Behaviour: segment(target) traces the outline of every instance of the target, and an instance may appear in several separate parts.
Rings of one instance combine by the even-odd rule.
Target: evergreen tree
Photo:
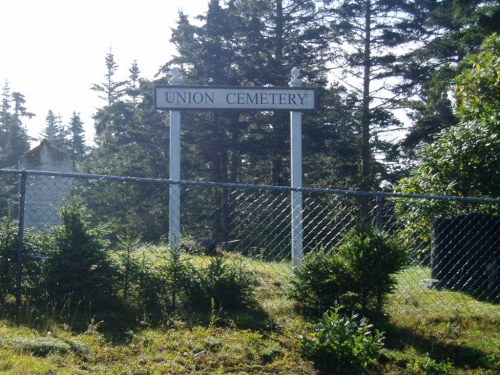
[[[163,115],[154,110],[153,101],[153,88],[152,83],[140,78],[140,70],[135,60],[129,69],[130,79],[122,82],[126,88],[125,92],[121,92],[112,102],[97,110],[94,116],[96,139],[97,146],[93,150],[87,163],[87,167],[99,173],[120,174],[153,177],[165,177],[167,171],[165,167],[165,154],[167,141]],[[108,67],[114,66],[109,72],[112,82],[117,68],[117,64],[109,64],[110,59],[115,60],[108,56]]]
[[[31,112],[29,112],[25,106],[26,102],[24,95],[18,92],[13,92],[12,95],[12,100],[14,104],[13,118],[15,123],[19,126],[22,126],[22,118],[25,117],[29,119],[30,119],[35,116],[35,114]]]
[[[406,150],[410,152],[410,156],[416,156],[411,152],[433,141],[435,134],[458,123],[458,119],[453,110],[452,94],[454,78],[460,73],[461,67],[460,63],[468,53],[476,51],[485,37],[494,32],[500,32],[498,20],[500,16],[500,5],[498,1],[478,0],[432,0],[418,2],[421,26],[420,35],[422,42],[419,48],[407,54],[404,59],[404,67],[403,71],[405,80],[399,89],[407,95],[413,94],[408,103],[411,113],[413,124],[403,144]]]
[[[326,85],[325,59],[327,43],[322,34],[325,30],[315,18],[318,14],[312,1],[255,0],[251,1],[226,1],[222,7],[219,1],[211,0],[206,16],[199,17],[203,24],[199,26],[192,25],[184,14],[180,14],[177,28],[172,31],[172,42],[177,46],[178,54],[170,63],[181,64],[185,70],[186,81],[192,84],[229,85],[288,86],[291,70],[295,65],[307,67],[304,73],[305,82]],[[213,128],[205,126],[200,130],[189,132],[205,142],[192,148],[199,153],[200,166],[206,164],[205,160],[210,160],[210,178],[220,181],[237,180],[284,185],[289,183],[288,157],[289,153],[289,119],[287,113],[266,113],[262,114],[232,113],[233,114],[197,115],[203,122],[216,124]]]
[[[227,9],[222,8],[217,0],[211,0],[206,15],[198,18],[205,22],[194,29],[197,36],[190,43],[185,39],[186,35],[192,35],[193,27],[187,23],[187,19],[181,14],[179,28],[172,38],[175,44],[179,46],[179,56],[172,61],[178,63],[187,62],[191,68],[186,73],[186,78],[193,84],[228,85],[239,85],[238,74],[235,62],[235,26],[234,15]],[[197,145],[195,154],[191,155],[193,163],[197,158],[210,164],[210,170],[207,178],[214,181],[228,181],[228,165],[230,158],[230,153],[236,151],[228,149],[229,139],[237,137],[235,134],[238,120],[238,114],[223,115],[222,113],[195,114],[196,122],[186,141]],[[196,178],[202,178],[202,170],[198,169],[195,173]]]
[[[355,111],[358,101],[357,97],[342,86],[334,85],[318,91],[321,99],[321,109],[307,115],[303,117],[304,134],[303,139],[303,154],[304,186],[310,186],[326,188],[330,187],[349,189],[358,186],[360,145],[359,139],[356,135],[356,125],[352,120],[352,115]]]
[[[23,95],[17,92],[11,93],[9,83],[6,81],[2,91],[2,100],[0,118],[0,168],[9,167],[15,167],[21,156],[29,150],[29,138],[22,122],[23,117],[31,118],[35,115],[27,111],[25,104],[25,100]]]
[[[96,142],[99,143],[108,143],[112,141],[114,130],[113,118],[106,116],[106,110],[114,104],[121,102],[121,98],[125,95],[125,91],[126,81],[116,81],[116,74],[118,67],[111,49],[105,56],[106,72],[103,82],[99,84],[93,84],[91,87],[92,90],[98,93],[100,98],[106,102],[106,106],[96,114],[95,120]]]
[[[178,55],[170,63],[180,64],[184,68],[186,84],[265,86],[289,86],[290,71],[296,65],[304,68],[302,76],[306,85],[313,85],[321,88],[326,85],[326,65],[328,41],[325,37],[327,30],[314,3],[310,1],[261,0],[220,2],[212,0],[206,16],[199,17],[202,25],[192,25],[184,14],[180,14],[177,28],[173,30],[172,40],[178,49]],[[289,156],[290,152],[289,139],[289,114],[281,112],[247,113],[183,113],[183,141],[190,154],[182,157],[184,178],[206,178],[217,181],[260,183],[289,186],[290,181]],[[304,127],[304,138],[314,145],[305,149],[307,165],[312,172],[306,174],[308,181],[321,174],[315,170],[319,160],[328,168],[332,166],[334,158],[328,158],[328,153],[340,155],[331,149],[335,137],[341,138],[328,114],[336,115],[340,112],[330,107],[328,112],[307,116],[307,123]],[[215,218],[214,222],[205,224],[214,240],[225,240],[226,233],[230,232],[231,197],[225,197],[223,191],[209,202],[207,197],[190,196],[187,200],[197,207],[207,207],[207,217]],[[342,97],[333,87],[331,93],[332,97]],[[196,218],[183,217],[184,222],[194,222]],[[348,108],[337,105],[338,110]],[[323,126],[325,120],[329,125]]]
[[[114,55],[110,49],[105,57],[106,68],[105,81],[99,84],[93,84],[91,87],[92,90],[100,93],[99,97],[104,100],[105,100],[108,106],[112,104],[116,101],[120,99],[124,94],[124,86],[126,85],[126,81],[115,81],[115,75],[118,68],[118,65],[115,60]]]
[[[49,237],[49,247],[47,256],[45,260],[45,286],[48,297],[59,307],[69,308],[71,311],[82,310],[93,314],[109,307],[114,296],[113,283],[116,274],[104,245],[103,234],[97,230],[89,228],[82,206],[78,202],[61,207],[61,215],[62,225],[54,228]]]
[[[302,69],[302,78],[306,84],[322,87],[326,85],[326,62],[328,57],[327,48],[326,29],[319,12],[313,1],[289,1],[285,0],[236,2],[242,20],[238,35],[239,39],[243,41],[239,52],[241,71],[247,74],[254,73],[247,76],[251,83],[261,86],[289,86],[291,68],[296,66]],[[270,176],[270,180],[264,182],[276,185],[288,185],[290,176],[289,163],[289,117],[287,113],[276,112],[254,115],[249,118],[251,130],[250,139],[260,143],[259,154],[263,157],[257,160],[251,155],[244,155],[248,160],[252,160],[261,167],[259,174]],[[304,133],[315,127],[304,127]],[[255,140],[253,133],[260,141]],[[247,31],[253,27],[252,33]]]
[[[52,145],[60,150],[66,152],[69,156],[71,153],[71,142],[69,138],[69,132],[68,128],[63,125],[62,120],[60,115],[55,115],[53,111],[49,110],[46,117],[46,123],[44,128],[41,134],[41,138],[49,141]]]
[[[126,82],[128,95],[122,95],[110,104],[98,109],[94,116],[96,137],[96,145],[86,157],[81,167],[90,172],[95,173],[145,177],[167,178],[168,167],[167,149],[168,138],[163,115],[153,108],[153,83],[140,78],[138,65],[134,62],[130,71],[130,80]],[[147,241],[158,241],[167,226],[164,219],[168,217],[165,211],[169,208],[163,203],[168,199],[162,194],[156,195],[141,184],[120,184],[109,186],[105,189],[96,181],[94,188],[86,191],[85,199],[94,202],[92,209],[102,218],[123,228],[128,227],[131,234],[139,236]]]
[[[126,83],[126,94],[132,99],[132,103],[136,106],[140,93],[139,84],[140,70],[138,64],[135,59],[129,69],[130,76],[129,74],[129,79]]]
[[[360,164],[359,189],[370,190],[376,187],[376,174],[382,172],[377,166],[375,155],[380,159],[385,157],[383,151],[387,147],[379,142],[383,134],[399,129],[403,126],[390,110],[399,107],[398,97],[391,82],[398,78],[401,67],[399,63],[400,52],[409,47],[418,35],[413,33],[418,27],[414,2],[405,0],[365,0],[356,2],[341,0],[327,1],[330,15],[331,39],[333,44],[335,67],[341,72],[340,77],[355,92],[359,99],[354,120],[357,124],[361,147]]]
[[[69,125],[69,129],[71,148],[72,157],[74,161],[78,163],[82,161],[86,153],[85,138],[85,134],[83,127],[83,123],[80,117],[79,113],[73,112]]]

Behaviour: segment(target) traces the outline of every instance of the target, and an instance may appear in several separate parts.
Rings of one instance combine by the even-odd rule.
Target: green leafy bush
[[[438,374],[443,374],[452,373],[456,370],[453,364],[450,360],[443,361],[439,361],[431,358],[427,352],[423,359],[412,358],[407,365],[407,369],[413,373]]]
[[[492,34],[484,40],[478,52],[467,56],[462,63],[463,68],[460,75],[455,78],[456,88],[455,95],[460,123],[445,129],[435,136],[433,143],[425,147],[421,153],[421,162],[407,178],[402,178],[396,186],[396,191],[408,194],[429,194],[468,197],[496,198],[500,196],[500,137],[500,120],[498,109],[500,105],[500,87],[498,80],[498,72],[500,68],[500,35]],[[468,204],[462,202],[396,199],[396,212],[401,228],[401,238],[420,249],[420,257],[429,257],[431,248],[432,231],[432,222],[437,218],[451,217],[471,213],[482,213],[495,216],[500,216],[499,204]]]
[[[320,323],[312,333],[300,337],[302,348],[305,356],[314,361],[318,368],[331,370],[365,368],[368,367],[375,362],[384,344],[384,338],[383,333],[374,329],[367,319],[354,314],[350,316],[342,316],[339,312],[340,308],[335,308],[324,313]]]

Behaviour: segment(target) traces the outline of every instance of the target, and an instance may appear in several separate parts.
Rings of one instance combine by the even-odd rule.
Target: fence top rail
[[[241,189],[284,191],[293,191],[309,193],[316,193],[345,195],[357,197],[393,198],[414,199],[439,200],[444,201],[456,201],[470,203],[483,203],[500,204],[500,198],[468,197],[427,194],[409,194],[393,192],[366,191],[329,188],[316,188],[306,187],[296,188],[285,186],[279,186],[236,183],[209,182],[205,181],[174,180],[159,178],[136,177],[130,176],[105,175],[101,174],[71,173],[50,171],[28,170],[0,169],[0,174],[46,176],[68,178],[107,180],[139,182],[151,182],[169,185],[174,184],[184,186],[213,187]]]

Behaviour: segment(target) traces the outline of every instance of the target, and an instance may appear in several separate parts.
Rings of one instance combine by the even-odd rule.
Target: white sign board
[[[316,103],[315,89],[299,88],[259,88],[192,86],[157,86],[155,89],[155,96],[154,101],[156,109],[181,110],[197,109],[212,110],[222,109],[223,110],[253,110],[264,111],[279,110],[298,111],[311,110],[315,109]]]

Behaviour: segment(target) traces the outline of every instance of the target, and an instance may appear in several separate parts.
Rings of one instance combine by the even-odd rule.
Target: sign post
[[[301,71],[296,68],[292,69],[292,79],[289,87],[243,87],[181,86],[180,73],[180,68],[174,66],[171,70],[172,75],[168,86],[156,86],[154,93],[154,104],[156,109],[170,110],[170,178],[171,182],[169,194],[169,245],[171,250],[179,251],[181,244],[180,221],[180,164],[180,110],[229,110],[252,111],[270,111],[283,110],[290,111],[291,131],[291,203],[292,261],[295,265],[300,262],[303,256],[302,248],[303,242],[303,221],[302,192],[299,190],[302,186],[302,111],[312,110],[316,109],[316,100],[315,89],[302,88],[302,81],[299,77]]]
[[[181,116],[179,110],[170,110],[169,114],[170,126],[170,155],[169,166],[170,180],[175,182],[170,184],[169,189],[169,249],[172,251],[179,252],[181,245],[180,220],[180,185],[176,183],[180,181],[180,136]],[[171,70],[172,76],[169,81],[169,85],[181,85],[180,72],[180,68],[174,66]]]
[[[291,141],[291,188],[302,188],[302,113],[298,111],[290,111]],[[302,191],[292,190],[291,195],[291,230],[292,262],[294,265],[299,264],[303,256],[303,252],[302,248],[303,242],[303,230],[302,221],[303,217],[302,198]],[[299,79],[300,71],[297,67],[292,70],[292,80],[290,83],[290,87],[301,87],[303,82]]]

